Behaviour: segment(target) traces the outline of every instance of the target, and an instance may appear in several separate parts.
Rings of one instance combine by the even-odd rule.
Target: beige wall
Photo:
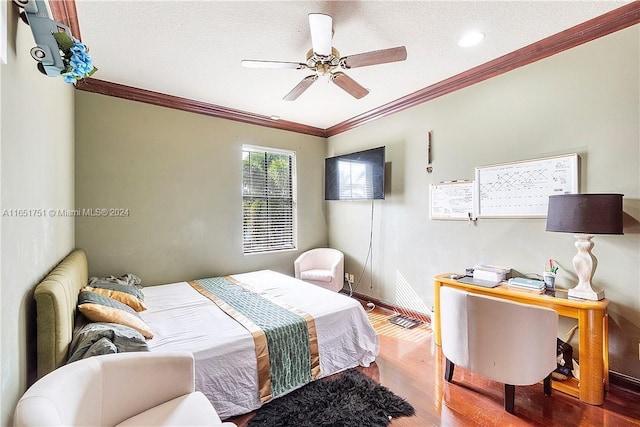
[[[87,250],[91,275],[123,274],[129,272],[139,275],[145,285],[149,285],[268,268],[292,274],[294,260],[301,250],[326,245],[326,227],[322,196],[323,162],[326,146],[325,139],[272,129],[78,91],[76,95],[76,208],[123,208],[129,210],[129,217],[105,218],[78,217],[76,224],[76,244]],[[298,176],[298,251],[246,256],[242,254],[241,146],[247,144],[295,150]]]
[[[373,275],[372,287],[368,268],[356,291],[394,304],[403,304],[421,312],[432,308],[433,276],[445,272],[459,272],[479,262],[511,266],[523,273],[540,273],[545,262],[552,257],[561,263],[558,286],[573,287],[577,280],[573,271],[574,238],[567,234],[545,232],[545,219],[480,219],[475,223],[429,220],[429,185],[443,180],[474,179],[474,167],[578,152],[582,161],[581,192],[618,192],[624,194],[625,236],[596,236],[594,252],[600,262],[593,282],[605,289],[610,302],[610,369],[639,378],[638,347],[640,340],[640,149],[639,121],[640,117],[639,54],[640,26],[627,29],[443,97],[330,138],[327,154],[334,155],[382,145],[387,146],[387,159],[391,179],[386,200],[374,202]],[[370,202],[328,202],[329,243],[346,253],[345,271],[358,275],[362,270],[369,242]],[[426,174],[425,133],[433,129],[433,173]]]
[[[74,138],[73,89],[60,79],[43,76],[36,68],[36,64],[28,52],[35,42],[28,26],[19,22],[15,8],[8,5],[8,63],[0,66],[2,102],[1,113],[1,204],[2,212],[0,301],[1,315],[1,394],[2,402],[1,425],[9,426],[15,404],[26,388],[29,376],[35,368],[35,309],[32,293],[35,286],[74,246],[74,218],[50,216],[46,213],[48,209],[73,209],[74,198],[73,142]],[[44,209],[45,214],[32,212],[20,217],[15,216],[15,209]]]

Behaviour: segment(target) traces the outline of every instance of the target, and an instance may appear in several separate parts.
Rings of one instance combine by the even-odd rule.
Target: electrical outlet
[[[347,282],[349,282],[349,273],[344,273],[344,276],[346,277],[344,277]]]
[[[353,274],[349,274],[349,281],[352,283],[354,283],[354,276]]]

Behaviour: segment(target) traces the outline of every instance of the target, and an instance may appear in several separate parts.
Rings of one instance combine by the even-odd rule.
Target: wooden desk
[[[609,386],[608,361],[608,321],[607,308],[609,301],[605,299],[599,301],[579,300],[568,299],[566,290],[557,290],[554,296],[550,295],[529,293],[510,289],[506,285],[501,285],[495,288],[488,288],[462,283],[449,278],[449,273],[436,276],[434,287],[434,320],[435,344],[441,346],[440,315],[440,287],[447,286],[463,290],[472,293],[507,299],[512,301],[555,309],[560,316],[578,319],[580,381],[572,378],[562,381],[553,381],[552,385],[554,389],[570,394],[589,404],[600,405],[604,402],[605,391]]]

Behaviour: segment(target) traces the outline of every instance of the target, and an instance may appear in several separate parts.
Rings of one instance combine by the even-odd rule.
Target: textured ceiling
[[[281,119],[325,129],[380,106],[629,3],[625,1],[306,1],[121,1],[77,0],[76,4],[82,39],[90,48],[94,62],[99,70],[93,77],[106,81],[267,116],[278,115]],[[333,45],[343,56],[404,45],[408,52],[406,61],[346,70],[347,74],[371,92],[358,101],[332,83],[320,79],[294,102],[282,101],[283,96],[311,72],[307,70],[281,69],[250,69],[239,66],[242,59],[305,62],[307,52],[311,47],[308,13],[326,13],[333,17]],[[476,47],[460,48],[456,43],[460,36],[470,28],[486,32],[486,39]]]

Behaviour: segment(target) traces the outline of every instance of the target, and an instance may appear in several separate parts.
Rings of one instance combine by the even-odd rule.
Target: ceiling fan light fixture
[[[469,31],[462,35],[462,36],[458,41],[458,46],[463,47],[470,47],[478,44],[486,38],[486,34],[482,32],[478,31]]]
[[[333,29],[332,26],[332,19],[329,15],[318,13],[311,13],[309,16],[309,22],[312,42],[313,52],[320,56],[330,56],[331,54]]]
[[[394,62],[403,61],[407,59],[407,51],[405,46],[401,46],[341,57],[337,49],[332,46],[333,29],[331,16],[313,12],[309,17],[309,22],[312,45],[306,56],[306,63],[301,63],[278,61],[250,60],[242,60],[241,66],[251,68],[283,68],[306,69],[314,73],[306,77],[301,81],[288,93],[283,97],[283,101],[294,101],[302,94],[316,81],[320,79],[327,82],[332,82],[358,100],[369,93],[369,89],[365,88],[337,68],[347,69]]]

